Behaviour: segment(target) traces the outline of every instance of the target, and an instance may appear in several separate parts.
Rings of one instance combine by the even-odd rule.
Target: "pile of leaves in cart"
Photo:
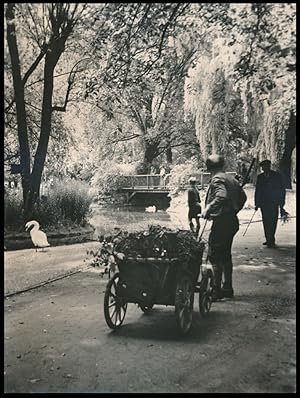
[[[204,248],[204,243],[196,240],[192,232],[188,230],[171,229],[157,225],[150,225],[147,230],[143,230],[135,232],[124,231],[116,228],[113,234],[109,235],[101,235],[98,240],[103,244],[98,252],[90,252],[94,257],[92,265],[101,265],[107,257],[115,255],[121,255],[139,258],[180,258],[186,261],[192,258],[202,255]]]

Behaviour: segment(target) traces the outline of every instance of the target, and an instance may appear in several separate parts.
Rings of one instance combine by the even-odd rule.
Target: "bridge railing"
[[[164,177],[162,177],[159,175],[148,175],[144,174],[146,175],[135,175],[123,176],[124,180],[123,188],[144,188],[149,189],[153,188],[158,187],[162,188],[165,187],[168,179],[168,175]]]
[[[145,174],[143,175],[131,175],[123,176],[123,188],[139,188],[141,189],[166,188],[169,182],[170,174],[168,174],[163,177],[159,175],[151,175]],[[192,175],[196,178],[196,186],[200,186],[203,188],[208,185],[212,174],[205,172],[200,173],[196,173]],[[186,184],[186,181],[179,181],[179,185],[183,188]],[[226,172],[235,176],[236,172]]]

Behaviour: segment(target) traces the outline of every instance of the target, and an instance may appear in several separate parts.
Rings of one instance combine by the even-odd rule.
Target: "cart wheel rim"
[[[211,297],[207,294],[207,293],[203,295],[202,302],[202,307],[203,311],[205,314],[209,312],[211,307],[212,301]]]
[[[207,316],[211,308],[212,302],[212,292],[213,278],[210,274],[203,279],[203,289],[199,294],[199,308],[201,315],[206,316]]]
[[[110,280],[107,285],[104,300],[104,312],[105,318],[107,323],[110,328],[114,329],[122,325],[126,313],[127,307],[127,303],[122,297],[118,297],[117,290],[117,285],[119,278],[119,274],[115,274]]]
[[[183,334],[187,333],[190,329],[192,324],[193,302],[194,295],[193,291],[192,282],[189,277],[185,277],[180,281],[178,282],[176,290],[175,305],[175,309],[176,319],[180,329]]]

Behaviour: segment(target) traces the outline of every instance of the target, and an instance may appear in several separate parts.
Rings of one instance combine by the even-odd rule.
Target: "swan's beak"
[[[29,223],[26,223],[25,227],[25,231],[29,231],[28,230],[30,226]]]

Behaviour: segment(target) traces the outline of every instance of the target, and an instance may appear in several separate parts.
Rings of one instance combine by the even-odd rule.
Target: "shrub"
[[[47,196],[42,197],[35,206],[33,211],[32,218],[38,221],[43,227],[52,226],[73,224],[84,225],[86,222],[91,202],[91,195],[88,193],[89,187],[86,182],[70,179],[68,180],[58,180],[54,182]],[[5,202],[5,223],[6,227],[15,229],[23,226],[22,207],[22,198],[15,195],[9,195]]]
[[[106,161],[101,164],[99,168],[95,173],[91,181],[92,187],[91,191],[94,195],[98,196],[107,195],[113,195],[118,192],[119,188],[124,186],[127,180],[124,176],[127,175],[131,175],[135,174],[136,170],[136,164],[134,163],[131,164],[127,163],[117,163],[114,161]]]
[[[22,225],[23,221],[22,210],[23,212],[23,200],[21,192],[12,190],[5,192],[4,205],[4,222],[5,228],[9,227],[17,229]]]
[[[89,211],[89,207],[91,203],[91,196],[88,191],[90,186],[85,182],[78,180],[70,179],[68,180],[58,180],[53,183],[51,191],[46,199],[40,201],[40,205],[36,207],[37,215],[40,219],[43,225],[51,225],[59,223],[65,224],[69,223],[84,224]]]

